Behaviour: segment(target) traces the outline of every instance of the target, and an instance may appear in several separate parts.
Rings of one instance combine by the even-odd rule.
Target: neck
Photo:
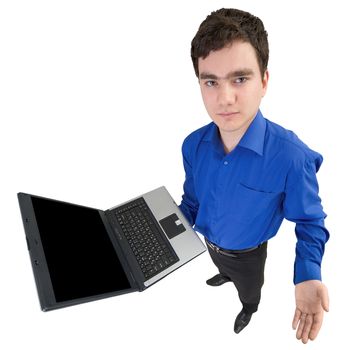
[[[221,138],[224,148],[225,153],[227,154],[231,152],[237,145],[240,141],[243,136],[250,125],[251,121],[239,129],[235,130],[229,130],[231,131],[219,129]]]
[[[234,132],[229,132],[221,130],[220,129],[220,134],[224,149],[225,153],[227,154],[229,153],[236,147],[243,135],[244,134],[239,135]]]

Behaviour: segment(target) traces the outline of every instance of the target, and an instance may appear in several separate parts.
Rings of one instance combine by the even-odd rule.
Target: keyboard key
[[[165,237],[152,213],[143,198],[141,198],[117,209],[115,212],[117,219],[128,242],[137,260],[146,280],[154,276],[167,268],[179,260],[168,241]]]

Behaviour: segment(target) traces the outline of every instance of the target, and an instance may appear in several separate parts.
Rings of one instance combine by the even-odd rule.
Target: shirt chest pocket
[[[259,216],[268,216],[274,212],[281,198],[281,194],[279,193],[266,192],[253,189],[246,186],[242,184],[238,184],[235,190],[234,195],[230,198],[226,208],[229,212],[229,217],[236,222],[249,223]]]

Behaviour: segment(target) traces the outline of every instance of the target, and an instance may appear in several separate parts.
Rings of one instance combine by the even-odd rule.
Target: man
[[[196,75],[198,79],[205,107],[213,122],[190,134],[184,141],[182,151],[186,176],[183,196],[180,208],[197,231],[204,234],[210,255],[220,273],[207,281],[209,286],[219,286],[231,280],[237,288],[243,307],[235,320],[234,331],[238,334],[249,322],[252,315],[258,309],[264,277],[264,269],[268,240],[276,234],[284,218],[295,222],[297,239],[294,275],[296,307],[292,328],[297,329],[296,337],[305,343],[316,338],[322,323],[324,310],[328,312],[328,294],[326,286],[321,282],[321,261],[329,234],[324,225],[325,216],[318,193],[316,174],[322,162],[322,156],[309,148],[297,138],[295,134],[264,118],[258,107],[267,89],[269,74],[267,68],[269,52],[267,34],[260,19],[246,12],[234,9],[221,9],[210,14],[202,23],[192,42],[191,55]]]

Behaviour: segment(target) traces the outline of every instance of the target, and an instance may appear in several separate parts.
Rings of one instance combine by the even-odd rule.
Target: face
[[[230,46],[217,51],[212,51],[205,59],[199,58],[198,62],[199,80],[203,101],[209,115],[214,122],[218,127],[221,133],[244,133],[257,113],[262,98],[265,94],[267,88],[268,76],[267,70],[262,79],[255,51],[252,44],[240,41],[236,41]]]

